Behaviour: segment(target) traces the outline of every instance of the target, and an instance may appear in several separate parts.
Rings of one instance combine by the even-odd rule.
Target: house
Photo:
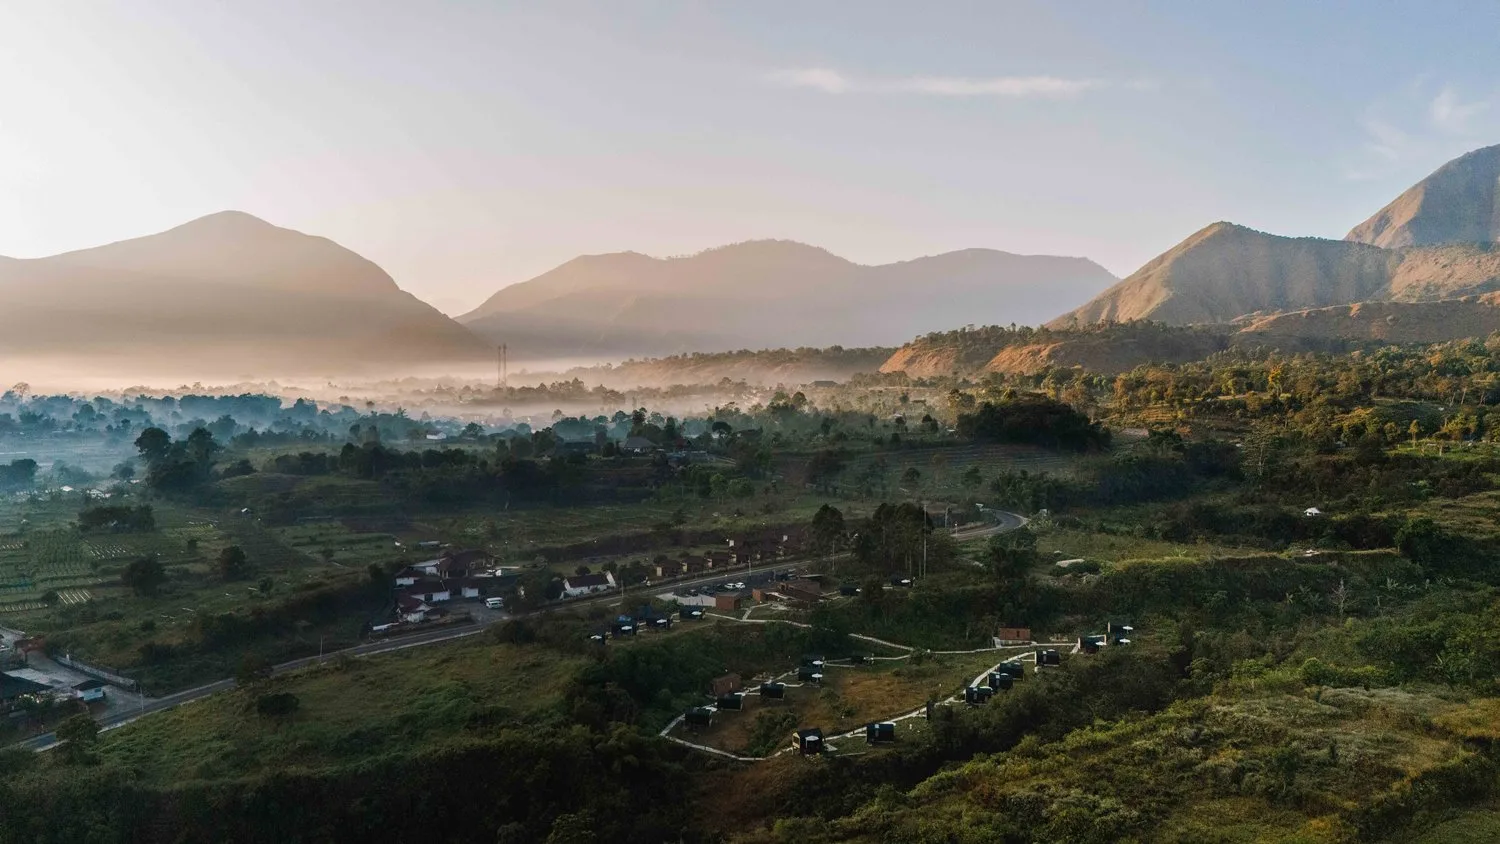
[[[596,573],[598,574],[574,575],[563,579],[563,598],[573,598],[606,591],[615,588],[616,583],[612,573],[608,572]]]
[[[401,621],[416,623],[425,621],[432,608],[423,599],[410,595],[400,595],[397,599],[397,614]]]
[[[407,566],[396,573],[394,580],[396,587],[407,587],[412,586],[420,579],[431,575],[431,573],[419,568],[412,566]]]
[[[739,711],[743,709],[743,695],[740,693],[732,693],[719,696],[716,701],[716,708],[722,711],[724,710]]]
[[[51,691],[49,687],[29,679],[8,673],[0,673],[0,705],[10,704],[17,699],[24,696],[45,694]]]
[[[739,691],[743,688],[741,676],[736,673],[728,673],[712,680],[710,686],[710,693],[717,698]]]
[[[1036,656],[1038,669],[1046,667],[1055,667],[1061,665],[1061,655],[1056,649],[1044,649],[1036,651]]]
[[[643,436],[636,435],[634,436],[629,436],[620,444],[620,450],[625,453],[639,455],[649,454],[658,450],[657,444]]]
[[[72,687],[78,699],[85,702],[90,702],[104,700],[106,696],[106,689],[108,684],[103,681],[95,679],[91,679],[77,684]]]
[[[739,610],[747,596],[744,591],[733,591],[735,592],[720,593],[715,596],[715,608],[720,611],[730,612]]]
[[[694,575],[701,574],[707,570],[711,564],[709,560],[702,557],[696,557],[690,556],[682,559],[681,563],[682,571],[689,575]]]
[[[891,743],[895,741],[895,733],[896,725],[892,722],[879,722],[866,725],[866,740],[868,744]]]
[[[1032,631],[1028,627],[1018,626],[999,627],[996,637],[1000,645],[1017,645],[1028,644],[1033,641]]]
[[[458,551],[445,550],[440,556],[438,574],[443,577],[469,577],[479,571],[492,568],[496,561],[493,555],[482,549],[467,549]]]
[[[816,684],[820,684],[822,680],[823,676],[820,668],[812,666],[801,666],[797,672],[797,678],[799,682],[804,682]]]
[[[438,576],[442,567],[442,560],[438,558],[428,560],[412,564],[407,568],[420,572],[425,575],[434,577]]]
[[[686,711],[684,715],[685,722],[689,727],[698,728],[707,728],[712,726],[712,721],[714,710],[706,707],[696,707]]]
[[[446,602],[452,599],[452,590],[446,582],[438,578],[427,577],[420,579],[404,590],[402,594],[417,598],[428,603],[439,603]]]
[[[462,577],[443,580],[444,584],[448,587],[451,593],[456,593],[461,599],[477,599],[481,597],[484,588],[488,585],[485,581],[493,578]]]
[[[981,705],[988,702],[994,694],[994,690],[987,686],[969,686],[965,688],[964,695],[965,703],[972,706]]]
[[[780,584],[775,590],[789,600],[809,604],[815,604],[821,602],[823,598],[821,586],[816,582],[803,579],[799,579]]]
[[[777,682],[769,682],[760,684],[759,692],[762,699],[769,699],[780,700],[785,698],[785,685]]]
[[[671,578],[680,576],[685,569],[685,565],[683,561],[673,560],[669,558],[664,558],[655,565],[654,569],[655,573],[658,578]]]
[[[1022,663],[1017,660],[1008,660],[1000,665],[996,672],[1005,674],[1009,676],[1013,679],[1024,679],[1025,673],[1025,669]]]
[[[1088,635],[1080,637],[1077,644],[1080,651],[1086,654],[1097,654],[1102,647],[1106,646],[1108,641],[1105,635]]]
[[[824,738],[822,730],[817,728],[800,729],[796,734],[797,745],[800,752],[804,755],[814,755],[822,753],[824,749]]]
[[[999,671],[994,671],[989,674],[988,680],[988,684],[990,688],[996,691],[1007,691],[1013,688],[1015,678],[1008,673]]]

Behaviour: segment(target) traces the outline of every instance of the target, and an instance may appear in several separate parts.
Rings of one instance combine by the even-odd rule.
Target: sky
[[[0,0],[0,255],[35,257],[155,232],[224,208],[246,211],[279,225],[329,237],[379,263],[406,289],[452,314],[577,255],[630,250],[666,257],[756,238],[794,238],[868,265],[971,247],[1090,257],[1121,277],[1206,224],[1223,219],[1281,234],[1338,237],[1447,159],[1500,139],[1500,5],[1427,2],[901,2],[397,2],[393,0],[51,0]]]

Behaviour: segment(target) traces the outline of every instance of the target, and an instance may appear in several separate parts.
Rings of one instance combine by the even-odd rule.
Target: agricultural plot
[[[335,566],[362,567],[392,558],[398,551],[394,534],[379,532],[363,532],[351,530],[340,521],[328,521],[273,530],[280,543],[309,558],[325,562]]]

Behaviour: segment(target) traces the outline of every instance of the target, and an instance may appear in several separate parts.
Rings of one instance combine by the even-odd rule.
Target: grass
[[[1233,556],[1264,551],[1210,542],[1206,542],[1190,545],[1127,535],[1108,534],[1082,530],[1052,528],[1038,533],[1038,549],[1044,560],[1082,559],[1107,563],[1114,563],[1136,559],[1160,559],[1175,558],[1200,559],[1218,556]]]
[[[268,680],[263,688],[221,694],[105,733],[100,752],[105,761],[127,764],[146,782],[165,785],[200,779],[228,778],[259,773],[336,765],[387,753],[401,752],[498,727],[555,721],[561,717],[560,700],[584,658],[563,656],[551,651],[471,641],[359,659],[334,659],[324,665]],[[301,704],[296,714],[283,719],[255,714],[254,697],[265,692],[293,693]]]

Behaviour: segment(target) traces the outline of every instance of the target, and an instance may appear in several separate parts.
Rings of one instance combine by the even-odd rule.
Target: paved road
[[[306,667],[336,656],[360,657],[386,653],[474,636],[511,617],[503,615],[487,622],[402,636],[394,639],[374,641],[319,656],[297,659],[274,666],[271,673],[277,674]],[[142,699],[138,708],[107,716],[99,720],[101,731],[118,727],[150,714],[166,710],[235,688],[234,679],[225,679],[158,698]],[[722,581],[738,569],[730,569],[707,576],[644,587],[637,592],[609,592],[548,606],[532,613],[537,614],[596,603],[622,603],[634,594],[655,595],[663,588],[674,590],[686,589]],[[956,539],[964,540],[984,537],[1022,526],[1028,521],[1024,516],[1000,511],[988,511],[1000,517],[998,523],[952,534]],[[45,733],[14,745],[40,752],[51,749],[59,743],[54,733]],[[818,561],[809,559],[765,566],[760,571],[798,571]]]

